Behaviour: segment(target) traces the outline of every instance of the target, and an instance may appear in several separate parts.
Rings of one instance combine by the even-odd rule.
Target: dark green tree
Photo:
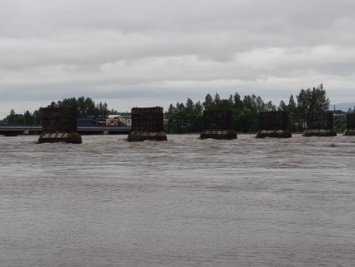
[[[298,107],[302,115],[306,115],[312,113],[323,113],[327,111],[329,107],[329,98],[326,97],[326,92],[323,88],[323,87],[322,83],[321,85],[317,87],[313,87],[313,89],[308,89],[306,90],[302,89],[297,97]]]
[[[205,98],[205,101],[203,103],[204,110],[209,110],[213,108],[214,104],[213,98],[212,98],[210,94],[207,94]]]

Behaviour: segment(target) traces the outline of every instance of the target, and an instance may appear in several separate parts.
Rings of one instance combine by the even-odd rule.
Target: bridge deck
[[[83,134],[127,134],[131,131],[131,127],[127,127],[105,126],[78,126],[77,129],[78,129],[78,133]],[[19,126],[1,125],[0,128],[0,135],[11,135],[34,134],[41,134],[42,132],[42,126]]]

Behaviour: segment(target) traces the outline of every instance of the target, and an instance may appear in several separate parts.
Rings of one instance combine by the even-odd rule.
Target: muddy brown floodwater
[[[295,135],[290,139],[255,139],[253,135],[238,135],[238,139],[230,141],[198,140],[198,135],[168,135],[168,142],[149,142],[130,143],[125,140],[126,136],[83,136],[83,144],[35,144],[38,136],[0,137],[0,266],[224,266],[354,266],[355,260],[355,137],[342,136],[321,138]]]

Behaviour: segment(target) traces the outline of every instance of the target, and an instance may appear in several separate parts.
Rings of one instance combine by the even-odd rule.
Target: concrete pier
[[[347,124],[347,128],[344,132],[343,135],[348,136],[354,136],[355,134],[355,113],[349,113],[346,118]]]
[[[288,127],[289,123],[288,113],[284,112],[260,112],[259,118],[260,130],[257,132],[256,137],[257,138],[273,137],[280,138],[288,138],[292,137],[292,135]]]
[[[143,141],[148,140],[163,141],[167,140],[166,132],[164,131],[163,122],[163,107],[152,107],[150,108],[132,108],[131,112],[132,118],[132,127],[131,131],[128,136],[128,141]]]
[[[237,138],[237,133],[232,128],[232,124],[233,114],[231,110],[227,110],[223,111],[204,111],[204,129],[200,135],[200,139],[206,139],[210,138],[215,139],[223,139],[228,140]]]
[[[49,143],[60,142],[80,144],[82,141],[81,135],[77,131],[77,111],[76,106],[72,108],[44,108],[42,111],[43,119],[42,124],[43,132],[39,138],[38,143]]]
[[[310,136],[335,136],[337,135],[333,128],[333,113],[331,112],[325,112],[327,113],[313,114],[309,114],[307,117],[307,129],[303,132],[303,136],[309,137]]]

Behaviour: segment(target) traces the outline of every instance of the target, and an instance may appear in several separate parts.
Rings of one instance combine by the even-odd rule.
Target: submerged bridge
[[[131,127],[123,126],[78,126],[77,129],[79,134],[84,135],[96,135],[117,134],[129,134],[131,131]],[[0,135],[8,136],[27,135],[40,135],[42,132],[42,126],[16,126],[4,125],[0,125]]]

